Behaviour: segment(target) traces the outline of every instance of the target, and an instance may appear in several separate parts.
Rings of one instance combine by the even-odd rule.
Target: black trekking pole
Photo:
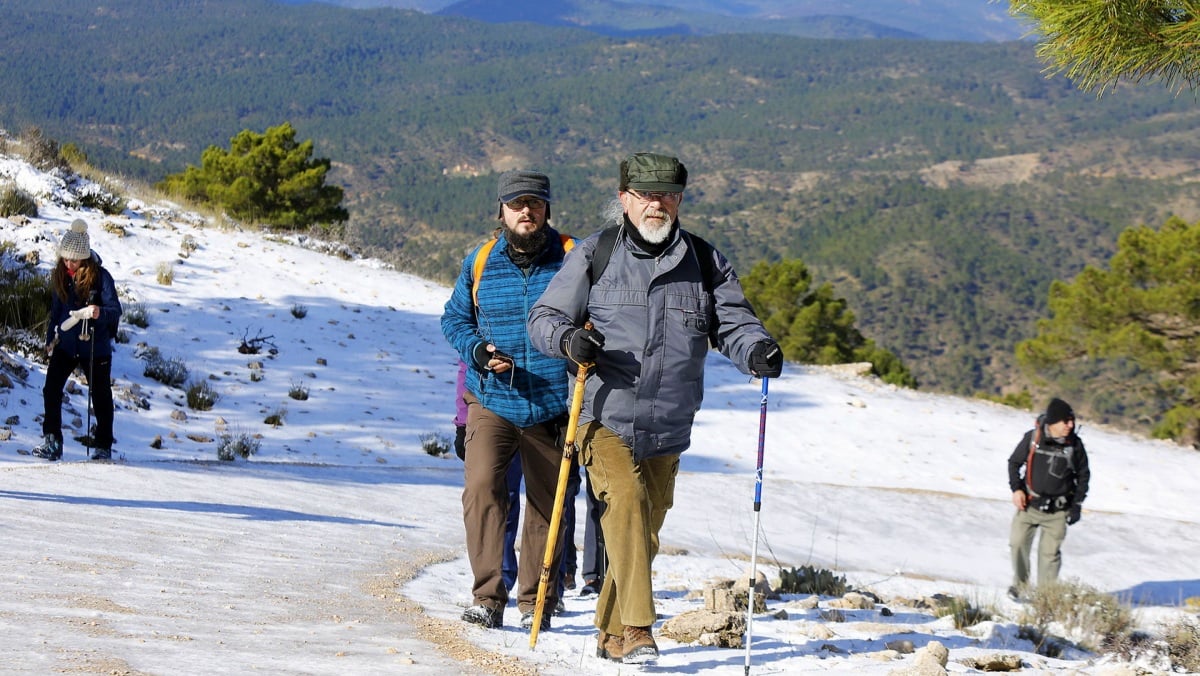
[[[91,459],[92,452],[95,442],[94,433],[92,427],[94,360],[95,341],[94,328],[92,324],[93,319],[86,319],[81,330],[81,338],[86,334],[86,339],[90,344],[88,379],[88,395],[87,406],[88,410],[87,429],[88,442],[86,446],[87,450],[87,459]],[[89,296],[88,305],[99,305],[99,291],[93,290]]]
[[[746,639],[745,676],[749,676],[751,663],[752,628],[754,609],[754,600],[756,580],[756,561],[758,548],[764,456],[766,423],[768,396],[768,378],[762,378],[760,412],[754,501],[753,505],[754,513],[754,531],[751,562],[749,578]]]
[[[91,459],[91,453],[95,442],[92,424],[92,396],[94,372],[94,351],[95,345],[93,340],[94,336],[87,334],[90,328],[90,320],[85,320],[81,332],[81,338],[87,340],[91,343],[90,348],[88,376],[87,377],[88,392],[87,401],[87,428],[86,459]]]

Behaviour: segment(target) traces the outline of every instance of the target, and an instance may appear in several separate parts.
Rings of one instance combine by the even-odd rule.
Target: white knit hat
[[[87,233],[87,223],[81,219],[76,219],[71,225],[70,230],[64,234],[58,248],[59,257],[68,260],[84,260],[91,257],[90,237]]]

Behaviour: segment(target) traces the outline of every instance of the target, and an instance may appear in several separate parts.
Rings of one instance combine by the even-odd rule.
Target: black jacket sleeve
[[[1086,497],[1088,492],[1090,480],[1090,468],[1087,454],[1082,441],[1076,438],[1073,456],[1073,464],[1075,471],[1075,486],[1073,504],[1078,505],[1082,503]]]

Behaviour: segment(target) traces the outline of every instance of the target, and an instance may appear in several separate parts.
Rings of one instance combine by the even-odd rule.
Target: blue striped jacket
[[[547,244],[542,254],[526,272],[512,262],[507,253],[508,242],[501,238],[489,252],[479,280],[477,309],[472,298],[472,267],[478,247],[465,258],[451,295],[445,306],[441,322],[443,334],[468,367],[466,387],[486,408],[519,427],[527,427],[554,419],[567,412],[569,379],[566,362],[562,358],[549,357],[534,349],[526,329],[526,319],[530,310],[561,266],[565,255],[563,244],[558,233],[547,225]],[[492,343],[500,351],[512,356],[515,368],[503,375],[480,370],[472,355],[479,342]]]

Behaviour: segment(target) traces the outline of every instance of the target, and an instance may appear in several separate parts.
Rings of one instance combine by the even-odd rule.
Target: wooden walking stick
[[[537,596],[529,644],[531,650],[535,648],[545,607],[546,596],[551,573],[551,568],[560,530],[567,486],[573,458],[576,450],[575,438],[583,402],[585,383],[588,371],[593,364],[577,362],[578,366],[570,409],[551,520],[539,581]],[[584,328],[591,330],[592,324],[588,321]]]

